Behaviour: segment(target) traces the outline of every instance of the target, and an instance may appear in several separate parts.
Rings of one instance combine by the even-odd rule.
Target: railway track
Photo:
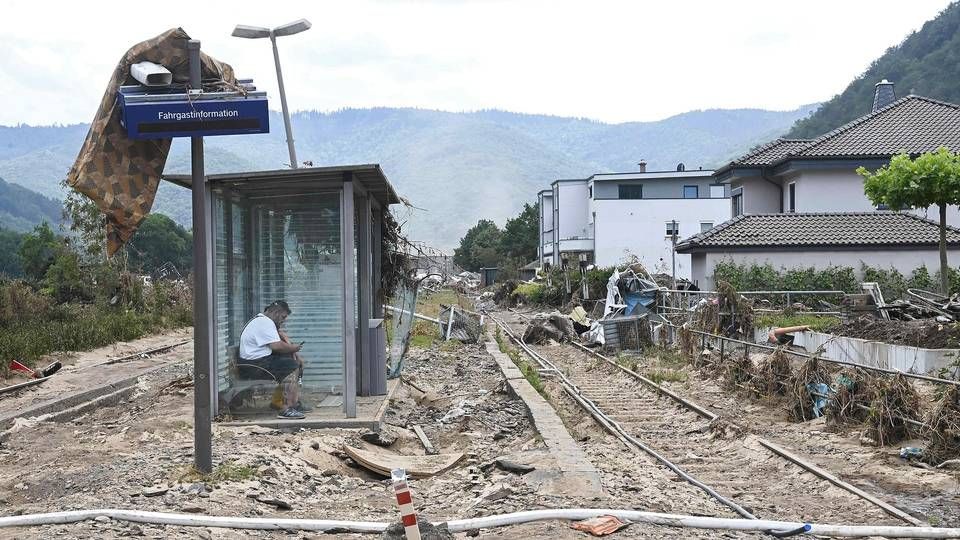
[[[860,522],[874,524],[897,524],[924,525],[921,521],[877,498],[856,488],[772,442],[751,434],[738,433],[738,429],[709,411],[587,350],[570,346],[542,347],[527,345],[518,338],[509,323],[494,317],[495,322],[536,362],[547,370],[544,375],[555,373],[563,390],[606,429],[630,447],[652,455],[678,475],[744,517],[807,522]],[[523,321],[517,319],[511,322],[519,326]]]

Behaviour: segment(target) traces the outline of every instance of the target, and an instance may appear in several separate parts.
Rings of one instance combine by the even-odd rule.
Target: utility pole
[[[672,248],[671,252],[672,266],[672,289],[677,291],[676,270],[676,262],[675,258],[676,252],[675,250],[677,242],[678,235],[677,224],[676,220],[672,220],[672,227],[671,236]]]

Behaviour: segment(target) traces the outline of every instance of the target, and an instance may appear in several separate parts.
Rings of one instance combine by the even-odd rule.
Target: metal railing
[[[660,295],[660,303],[657,307],[665,311],[687,311],[691,308],[703,297],[716,296],[718,291],[699,291],[668,289],[660,289],[661,293],[670,293]],[[784,306],[792,306],[792,298],[800,296],[842,297],[847,292],[838,290],[757,290],[755,291],[738,291],[737,294],[748,297],[777,296],[784,296]],[[840,311],[804,311],[805,314],[820,315],[829,315],[840,316]],[[757,311],[765,312],[782,311],[777,310],[758,308]]]

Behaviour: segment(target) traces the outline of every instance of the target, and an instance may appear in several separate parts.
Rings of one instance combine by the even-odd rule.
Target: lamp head
[[[231,36],[252,39],[263,38],[270,37],[270,29],[261,27],[242,25],[237,25],[233,31]]]

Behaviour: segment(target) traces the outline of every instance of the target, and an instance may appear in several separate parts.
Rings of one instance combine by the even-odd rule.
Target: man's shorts
[[[277,381],[281,381],[300,367],[294,358],[292,353],[279,354],[274,353],[265,357],[253,360],[241,360],[241,363],[253,365],[268,371]]]

